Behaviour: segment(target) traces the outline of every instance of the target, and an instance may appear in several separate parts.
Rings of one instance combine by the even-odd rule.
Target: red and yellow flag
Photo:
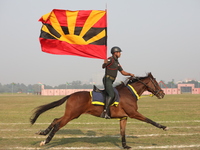
[[[81,10],[77,11],[63,10],[54,9],[49,13],[43,16],[38,20],[43,23],[39,40],[40,40],[42,51],[53,54],[64,55],[72,55],[92,58],[107,59],[107,28],[106,11],[96,10]]]

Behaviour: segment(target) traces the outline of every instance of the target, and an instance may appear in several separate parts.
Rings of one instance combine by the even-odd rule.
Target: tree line
[[[22,83],[13,83],[2,85],[0,82],[0,93],[31,93],[35,94],[41,92],[41,84],[36,84],[30,85],[32,84],[26,85]],[[47,89],[91,89],[93,88],[93,84],[84,84],[80,81],[72,81],[74,82],[63,84],[61,84],[57,86],[53,86],[47,85],[44,84],[44,88]],[[158,83],[160,83],[161,88],[177,88],[177,84],[172,80],[172,81],[166,83],[162,80]],[[195,88],[200,88],[200,84],[198,81],[192,80],[191,81],[185,82],[181,82],[178,84],[194,84],[195,86]],[[103,84],[101,85],[96,85],[97,87],[101,89],[103,88]],[[119,84],[121,83],[117,82],[114,85],[114,86]]]
[[[22,83],[13,83],[2,85],[0,82],[0,93],[31,93],[36,94],[41,92],[41,88],[42,84],[32,84],[26,85]],[[44,88],[47,89],[91,89],[93,88],[93,84],[84,84],[80,81],[72,81],[74,82],[63,84],[61,84],[57,86],[52,86],[44,84]],[[103,85],[97,85],[97,87],[102,88],[103,88]]]

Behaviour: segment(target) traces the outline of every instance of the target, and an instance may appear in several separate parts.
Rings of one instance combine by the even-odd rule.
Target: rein
[[[151,93],[152,91],[153,96],[156,95],[161,91],[163,91],[161,89],[157,90],[155,90],[151,87],[149,86],[138,78],[135,78],[135,79],[144,85],[149,89],[150,89]],[[150,79],[151,81],[156,89],[157,89],[157,85],[155,83],[152,79],[151,77]]]

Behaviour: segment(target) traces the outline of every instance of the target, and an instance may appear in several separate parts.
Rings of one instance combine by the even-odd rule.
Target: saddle
[[[101,105],[101,106],[105,105],[105,100],[106,102],[107,95],[105,90],[102,90],[98,89],[94,84],[93,89],[94,90],[90,92],[92,99],[92,104],[97,105]],[[115,87],[114,90],[115,95],[113,100],[112,101],[112,106],[117,106],[119,103],[119,94],[117,90],[116,89]]]

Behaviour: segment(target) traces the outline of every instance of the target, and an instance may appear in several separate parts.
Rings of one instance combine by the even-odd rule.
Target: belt
[[[106,75],[106,77],[112,79],[110,80],[115,80],[115,78],[109,75]]]

